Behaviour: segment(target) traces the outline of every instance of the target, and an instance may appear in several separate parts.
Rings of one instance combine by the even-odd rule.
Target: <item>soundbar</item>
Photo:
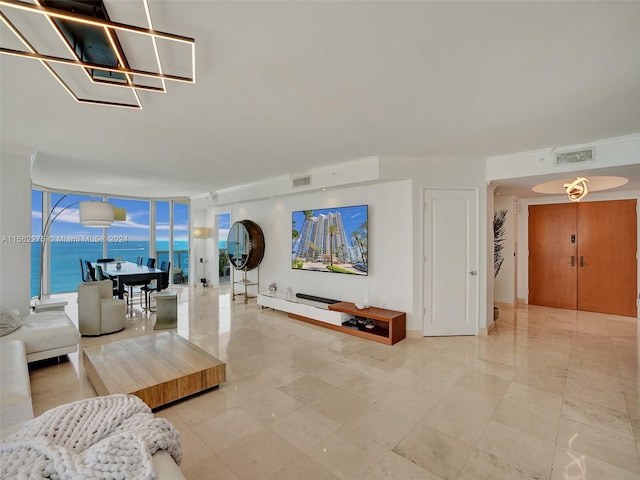
[[[340,300],[336,300],[317,296],[301,293],[296,293],[296,297],[317,302],[329,304],[333,304],[341,302]]]

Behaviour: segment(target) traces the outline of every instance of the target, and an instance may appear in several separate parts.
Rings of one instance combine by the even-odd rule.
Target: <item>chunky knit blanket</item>
[[[155,479],[157,475],[150,456],[159,450],[166,450],[179,465],[182,456],[180,434],[167,419],[154,417],[149,407],[136,396],[117,394],[78,401],[55,408],[24,424],[20,430],[3,441],[0,447],[0,478],[5,479],[101,479]]]

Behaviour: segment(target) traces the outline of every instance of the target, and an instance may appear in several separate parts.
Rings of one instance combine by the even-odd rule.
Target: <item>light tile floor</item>
[[[178,333],[227,363],[227,381],[222,387],[158,410],[156,414],[167,418],[182,432],[184,459],[180,468],[188,479],[403,480],[640,479],[640,381],[637,319],[529,306],[513,310],[502,309],[495,331],[490,336],[408,339],[390,347],[289,319],[283,313],[257,307],[255,300],[231,302],[228,289],[180,289]],[[31,376],[35,414],[68,401],[96,395],[82,367],[81,355],[73,354],[60,363],[45,362],[32,367]],[[82,338],[80,347],[153,333],[153,315],[134,310],[123,332],[96,338]],[[70,295],[67,313],[75,320],[77,313],[75,296]]]

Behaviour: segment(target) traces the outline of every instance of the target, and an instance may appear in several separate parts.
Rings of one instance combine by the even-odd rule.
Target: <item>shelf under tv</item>
[[[374,307],[359,309],[351,302],[341,302],[328,305],[323,305],[316,302],[303,302],[298,299],[292,299],[273,294],[264,293],[258,295],[258,304],[264,307],[268,307],[288,313],[289,317],[302,321],[388,345],[393,345],[406,337],[406,313]],[[354,328],[342,325],[355,317],[373,321],[373,328]]]

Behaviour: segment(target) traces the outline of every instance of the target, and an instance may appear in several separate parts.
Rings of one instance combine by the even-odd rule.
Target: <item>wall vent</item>
[[[560,165],[573,164],[587,162],[595,162],[595,147],[576,151],[556,153],[555,158],[555,165]]]
[[[293,187],[298,187],[307,186],[311,184],[311,176],[309,175],[307,176],[293,178]]]

